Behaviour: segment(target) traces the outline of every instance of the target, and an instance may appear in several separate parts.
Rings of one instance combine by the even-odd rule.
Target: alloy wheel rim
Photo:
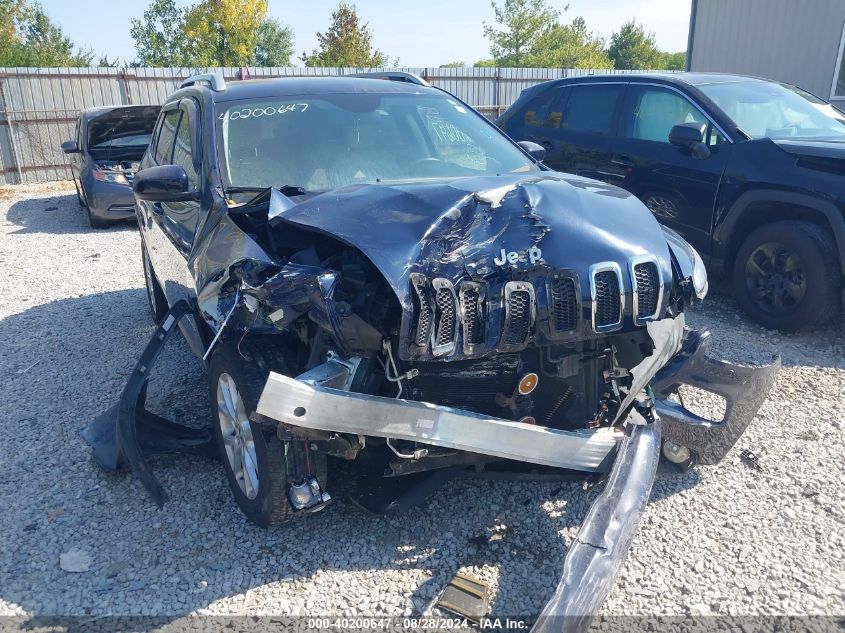
[[[258,495],[259,483],[257,468],[257,458],[251,426],[243,402],[233,378],[228,373],[220,373],[217,384],[217,396],[218,418],[226,455],[232,472],[241,490],[247,498],[253,499]]]
[[[745,269],[746,285],[750,298],[759,309],[767,313],[779,313],[797,308],[804,299],[807,289],[807,279],[803,270],[801,258],[782,243],[768,242],[758,246],[749,256]]]

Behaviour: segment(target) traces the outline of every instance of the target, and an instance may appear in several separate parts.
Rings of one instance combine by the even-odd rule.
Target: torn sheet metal
[[[467,273],[479,277],[501,268],[493,261],[503,247],[511,251],[525,251],[533,245],[540,248],[546,264],[553,267],[574,269],[586,280],[589,266],[597,261],[617,261],[624,265],[630,257],[650,252],[665,264],[664,276],[671,286],[668,246],[662,231],[653,217],[638,213],[642,203],[628,194],[605,197],[599,206],[587,186],[570,186],[585,179],[548,172],[539,174],[465,178],[446,183],[386,183],[357,185],[326,192],[279,212],[271,223],[286,222],[318,230],[358,249],[374,263],[405,306],[410,306],[410,274],[416,272],[453,279]],[[506,267],[513,270],[524,267],[523,260]]]

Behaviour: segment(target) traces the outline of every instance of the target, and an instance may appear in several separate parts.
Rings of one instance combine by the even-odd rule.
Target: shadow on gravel
[[[22,227],[11,234],[37,233],[56,234],[67,234],[86,233],[94,231],[89,225],[85,209],[79,204],[75,193],[63,193],[47,197],[40,197],[14,202],[6,213],[9,221]],[[137,226],[133,221],[119,222],[106,229],[98,229],[95,231],[137,230]]]
[[[308,603],[324,605],[330,615],[413,611],[419,614],[459,569],[498,580],[494,614],[533,617],[553,593],[569,542],[601,486],[585,491],[580,482],[546,483],[455,479],[431,496],[425,505],[398,516],[369,517],[344,499],[356,471],[345,466],[331,489],[337,501],[323,512],[274,530],[261,530],[247,523],[235,504],[218,462],[196,457],[161,457],[151,463],[171,499],[161,512],[132,476],[107,474],[96,467],[79,433],[91,419],[116,401],[132,366],[152,331],[143,288],[66,299],[35,307],[0,321],[0,342],[7,408],[0,420],[5,449],[0,459],[0,504],[9,510],[0,515],[0,534],[16,548],[0,557],[0,598],[35,615],[84,615],[111,614],[180,616],[193,611],[232,613],[313,613]],[[167,345],[150,381],[150,409],[187,423],[203,423],[210,415],[204,367],[179,336]],[[661,471],[653,496],[655,501],[695,485],[699,475]],[[76,549],[87,557],[86,572],[68,573],[59,566],[60,556]]]

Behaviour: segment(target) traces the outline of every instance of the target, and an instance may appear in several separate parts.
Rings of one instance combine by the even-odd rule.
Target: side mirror
[[[72,140],[69,140],[62,143],[61,146],[62,151],[67,154],[79,153],[80,151],[77,142]]]
[[[669,134],[669,142],[673,145],[690,151],[693,158],[706,158],[710,156],[710,150],[704,141],[707,129],[707,123],[690,122],[673,126]]]
[[[543,161],[546,155],[546,150],[539,144],[529,141],[519,141],[517,144],[533,158],[539,162]]]
[[[191,190],[187,174],[182,166],[176,165],[160,165],[146,168],[135,173],[133,181],[133,190],[137,199],[155,202],[170,202],[195,200],[198,196],[197,192]]]

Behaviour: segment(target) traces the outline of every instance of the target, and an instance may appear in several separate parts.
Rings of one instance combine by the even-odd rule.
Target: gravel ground
[[[0,615],[211,614],[408,615],[422,612],[458,569],[479,576],[492,584],[495,616],[535,616],[554,590],[567,547],[598,490],[584,491],[579,483],[452,482],[420,509],[393,518],[371,518],[341,498],[317,516],[268,532],[248,524],[235,505],[219,463],[199,458],[160,459],[154,466],[172,501],[160,512],[133,479],[98,471],[79,432],[96,415],[116,401],[127,375],[152,330],[143,285],[137,230],[131,225],[92,232],[68,185],[0,187],[0,374],[3,378],[0,420],[3,448],[0,458]],[[841,324],[792,336],[768,332],[742,317],[730,296],[713,292],[688,321],[713,330],[715,351],[733,360],[764,361],[779,350],[786,365],[755,422],[723,464],[679,474],[663,464],[634,547],[603,610],[604,614],[722,614],[759,615],[844,614],[845,414],[845,327]],[[208,405],[202,368],[179,337],[167,352],[150,389],[152,402],[182,419],[203,419]],[[736,458],[741,447],[759,454],[762,473],[751,469]],[[688,393],[686,399],[707,412],[719,407],[712,396]],[[87,571],[69,574],[60,567],[60,557],[75,558]],[[478,535],[496,536],[478,546]]]

